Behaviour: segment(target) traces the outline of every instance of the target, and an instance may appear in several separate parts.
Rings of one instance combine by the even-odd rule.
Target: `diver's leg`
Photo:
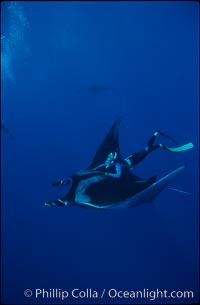
[[[156,139],[159,135],[164,137],[170,140],[171,141],[172,141],[177,144],[177,142],[171,137],[158,130],[156,130],[153,135],[148,142],[147,145],[148,146],[150,147],[153,146],[154,143]]]
[[[141,151],[136,153],[131,154],[131,155],[124,159],[124,160],[129,167],[131,168],[141,162],[148,154],[147,150],[145,149]]]
[[[158,144],[156,145],[148,146],[144,149],[147,150],[147,154],[151,153],[151,152],[160,148],[163,148],[163,144]]]
[[[176,142],[174,139],[158,130],[156,130],[153,135],[149,140],[145,149],[137,153],[134,153],[129,156],[125,159],[124,160],[128,165],[131,168],[139,163],[144,160],[145,157],[150,153],[155,150],[160,149],[158,148],[163,148],[169,151],[178,152],[186,150],[192,148],[192,143],[187,143],[189,144],[179,147],[175,148],[170,148],[164,144],[162,144],[154,145],[156,138],[160,135],[167,138],[172,141],[176,143]]]
[[[131,168],[135,165],[136,165],[142,161],[149,153],[161,147],[158,145],[153,145],[157,137],[160,133],[159,131],[155,131],[153,135],[149,140],[145,149],[139,152],[131,154],[130,156],[123,160],[129,165],[130,169]]]
[[[156,145],[146,146],[145,149],[139,152],[135,153],[132,154],[125,159],[124,160],[128,165],[131,168],[136,165],[138,164],[145,159],[147,155],[153,151],[158,149],[162,147],[164,147],[160,145],[162,144],[160,144]]]
[[[147,144],[147,148],[148,147],[154,146],[153,145],[157,137],[160,133],[157,131],[155,131],[153,135],[149,140]]]

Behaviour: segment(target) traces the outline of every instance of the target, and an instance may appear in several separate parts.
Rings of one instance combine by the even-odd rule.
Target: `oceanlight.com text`
[[[194,297],[194,292],[190,290],[183,290],[185,291],[177,290],[162,290],[158,289],[152,290],[145,288],[141,290],[121,290],[113,288],[107,289],[105,288],[101,290],[97,290],[90,288],[84,289],[75,288],[71,290],[56,288],[44,289],[46,288],[37,288],[32,290],[27,288],[24,292],[24,296],[27,298],[46,299],[59,299],[63,301],[67,299],[101,299],[105,298],[116,299],[148,299],[152,301],[159,299],[191,299],[191,301]]]

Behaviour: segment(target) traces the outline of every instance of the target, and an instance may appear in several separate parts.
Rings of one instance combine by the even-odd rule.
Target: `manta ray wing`
[[[181,171],[186,167],[182,166],[166,175],[148,187],[142,191],[126,200],[122,201],[118,204],[114,204],[110,206],[104,207],[105,208],[113,210],[116,209],[122,209],[126,208],[135,207],[135,206],[150,202],[153,202],[156,198],[168,185],[179,173]]]
[[[96,167],[104,163],[106,160],[110,152],[115,152],[117,153],[117,160],[119,161],[121,160],[121,156],[119,144],[119,127],[122,117],[120,117],[120,118],[116,120],[107,134],[102,143],[98,149],[91,163],[87,169],[91,169]]]

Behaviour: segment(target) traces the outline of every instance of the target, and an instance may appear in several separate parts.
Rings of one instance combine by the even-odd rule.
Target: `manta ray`
[[[47,206],[77,206],[102,210],[108,209],[109,210],[121,209],[133,207],[145,203],[153,202],[156,198],[184,168],[184,165],[170,172],[166,175],[158,180],[156,176],[153,176],[148,179],[143,179],[135,175],[130,171],[125,177],[118,179],[105,175],[105,172],[98,170],[99,165],[103,164],[106,160],[110,152],[117,152],[117,162],[123,161],[122,160],[119,143],[119,129],[121,118],[119,118],[114,123],[105,137],[94,156],[89,166],[84,170],[82,170],[70,176],[68,180],[71,184],[66,195],[58,199],[44,203]]]

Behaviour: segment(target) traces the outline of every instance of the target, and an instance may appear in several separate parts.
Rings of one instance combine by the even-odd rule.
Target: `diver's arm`
[[[108,156],[106,160],[103,164],[101,164],[91,170],[94,170],[104,167],[107,169],[108,168],[113,164],[115,159],[116,159],[117,156],[117,152],[111,152]]]
[[[104,163],[96,167],[91,169],[91,170],[95,170],[101,168],[101,167],[105,167],[105,164]]]
[[[106,174],[107,176],[119,179],[121,176],[121,170],[122,172],[121,167],[119,163],[116,163],[115,166],[116,173],[112,174],[114,173],[111,173],[107,172]]]
[[[66,185],[71,183],[71,179],[69,178],[68,178],[64,180],[61,180],[57,182],[52,183],[52,186],[61,186]]]

